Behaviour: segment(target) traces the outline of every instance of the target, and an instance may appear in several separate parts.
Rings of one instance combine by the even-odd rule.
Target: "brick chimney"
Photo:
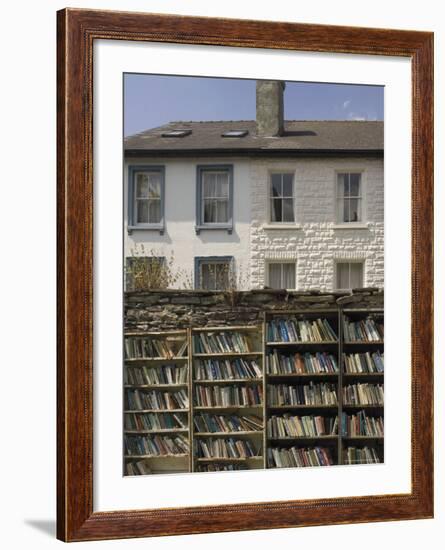
[[[282,135],[284,130],[284,119],[283,94],[286,83],[282,81],[258,80],[256,84],[256,117],[257,135],[263,137],[269,137]]]

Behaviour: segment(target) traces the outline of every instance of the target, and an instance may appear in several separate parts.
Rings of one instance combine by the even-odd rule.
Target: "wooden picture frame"
[[[58,288],[57,537],[65,541],[75,541],[244,530],[427,518],[433,517],[433,163],[433,34],[426,32],[221,19],[133,13],[65,9],[57,13],[58,47],[57,59],[58,159]],[[93,512],[93,166],[92,162],[93,98],[93,42],[100,39],[210,45],[408,57],[412,64],[412,359],[411,493],[400,494],[179,508]]]

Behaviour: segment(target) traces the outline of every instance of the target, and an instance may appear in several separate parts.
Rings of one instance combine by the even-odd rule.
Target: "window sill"
[[[285,223],[281,224],[278,223],[274,224],[264,224],[261,226],[263,230],[301,230],[302,226],[299,224],[289,224]]]
[[[339,229],[340,230],[365,230],[370,228],[370,223],[362,222],[351,222],[349,223],[345,223],[333,224],[332,228],[335,230]]]
[[[153,225],[142,225],[130,226],[130,224],[127,228],[128,234],[130,235],[135,231],[157,231],[162,235],[164,234],[165,228],[163,225],[155,224]]]
[[[210,231],[219,230],[227,231],[228,234],[232,234],[233,229],[232,225],[222,224],[221,225],[217,224],[213,224],[211,225],[196,225],[195,227],[195,231],[197,235],[199,235],[201,231],[205,231],[210,230]]]

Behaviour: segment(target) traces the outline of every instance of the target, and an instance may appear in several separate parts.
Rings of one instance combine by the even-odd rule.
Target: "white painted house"
[[[173,252],[175,261],[197,288],[221,288],[228,284],[228,272],[234,273],[240,288],[275,288],[328,290],[364,287],[384,287],[384,213],[383,122],[353,121],[283,121],[283,83],[274,81],[257,81],[257,121],[175,122],[128,137],[125,141],[124,211],[125,257],[131,257],[137,243],[143,243],[146,250],[168,259]]]

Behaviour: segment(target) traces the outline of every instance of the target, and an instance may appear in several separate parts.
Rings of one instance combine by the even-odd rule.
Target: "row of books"
[[[145,455],[157,457],[186,454],[189,452],[189,443],[187,438],[181,435],[174,437],[156,435],[154,436],[146,436],[126,435],[124,439],[125,445],[125,450],[126,454],[136,456]]]
[[[188,429],[188,422],[187,415],[183,413],[143,413],[139,414],[124,414],[124,428],[127,430],[165,430]]]
[[[247,470],[248,468],[246,464],[236,464],[230,463],[226,464],[222,463],[216,463],[212,463],[204,464],[199,464],[196,471],[201,472],[211,472],[230,471],[234,471]]]
[[[125,395],[125,408],[128,410],[145,410],[149,409],[158,410],[164,410],[187,409],[189,406],[189,401],[187,391],[183,389],[175,392],[163,392],[158,390],[146,391],[136,389],[134,390],[126,390]]]
[[[351,354],[343,354],[344,371],[347,373],[384,373],[384,354],[377,351],[372,353],[371,352]]]
[[[231,385],[227,386],[204,386],[200,385],[195,388],[195,404],[198,406],[208,407],[215,406],[239,406],[260,405],[262,402],[262,387],[259,383],[254,385],[244,386]]]
[[[255,360],[240,358],[235,359],[217,360],[215,359],[197,360],[195,364],[195,378],[197,381],[204,380],[220,380],[262,378],[262,369]]]
[[[331,342],[337,340],[337,335],[326,318],[322,319],[320,318],[312,321],[305,319],[300,320],[296,318],[285,318],[281,319],[275,319],[270,321],[267,326],[267,338],[269,342]]]
[[[267,422],[267,433],[270,438],[303,437],[312,437],[330,435],[336,435],[338,430],[338,417],[327,417],[310,415],[306,416],[292,416],[288,413],[281,416],[272,416]]]
[[[348,342],[366,342],[383,341],[384,337],[384,329],[383,324],[379,323],[374,318],[369,318],[364,320],[352,321],[345,317],[343,320],[343,324],[344,340]]]
[[[362,448],[353,447],[349,447],[344,451],[344,455],[343,462],[346,464],[364,464],[381,463],[380,458],[375,448],[366,446]]]
[[[137,461],[128,461],[125,466],[126,474],[130,476],[137,475],[148,475],[152,473],[151,469],[145,460],[141,460]]]
[[[301,385],[287,385],[281,384],[268,386],[267,391],[268,404],[271,406],[296,405],[335,405],[338,403],[337,398],[337,390],[335,384],[327,383],[323,383],[315,384],[311,381],[309,384]]]
[[[349,385],[343,388],[343,401],[345,405],[384,405],[384,393],[383,384],[360,384]]]
[[[354,415],[348,415],[343,412],[341,426],[341,431],[343,435],[352,437],[363,436],[384,437],[384,422],[383,417],[368,416],[365,411],[361,411]]]
[[[312,354],[310,353],[286,355],[279,353],[275,348],[271,353],[266,356],[266,362],[267,372],[272,375],[291,374],[310,374],[333,373],[338,373],[338,368],[337,360],[334,355],[326,353],[318,353]]]
[[[298,447],[284,448],[269,448],[267,452],[268,462],[268,466],[274,468],[300,467],[321,466],[329,466],[333,464],[332,456],[329,449],[317,446],[312,448],[302,448]]]
[[[186,384],[188,381],[188,370],[187,366],[182,366],[178,367],[175,363],[171,365],[165,365],[157,367],[138,366],[124,369],[124,383],[128,385],[145,385],[168,384]]]
[[[326,353],[284,355],[275,350],[266,357],[267,372],[273,375],[338,373],[337,361],[334,355]],[[256,361],[239,358],[234,360],[199,360],[195,366],[195,381],[206,380],[223,380],[261,378],[262,370]],[[156,367],[139,366],[125,369],[124,378],[124,383],[132,385],[183,384],[188,383],[188,371],[187,366],[179,366],[173,364]],[[343,354],[345,373],[384,373],[384,355],[379,351],[372,353]]]
[[[187,356],[187,341],[167,338],[162,339],[153,337],[126,337],[124,347],[126,359],[139,358],[160,358],[171,359],[175,357],[183,357]]]
[[[242,416],[232,415],[216,415],[203,413],[194,417],[194,424],[197,432],[206,433],[232,432],[255,431],[261,431],[263,428],[263,419],[254,415],[246,415]]]
[[[195,440],[197,449],[197,454],[198,458],[247,458],[257,456],[259,455],[252,443],[248,440],[243,440],[234,438],[220,439],[213,439],[203,439]]]
[[[239,332],[224,332],[204,332],[194,335],[194,347],[195,353],[205,353],[209,354],[214,353],[244,353],[252,351],[252,346],[249,338],[246,334]]]

